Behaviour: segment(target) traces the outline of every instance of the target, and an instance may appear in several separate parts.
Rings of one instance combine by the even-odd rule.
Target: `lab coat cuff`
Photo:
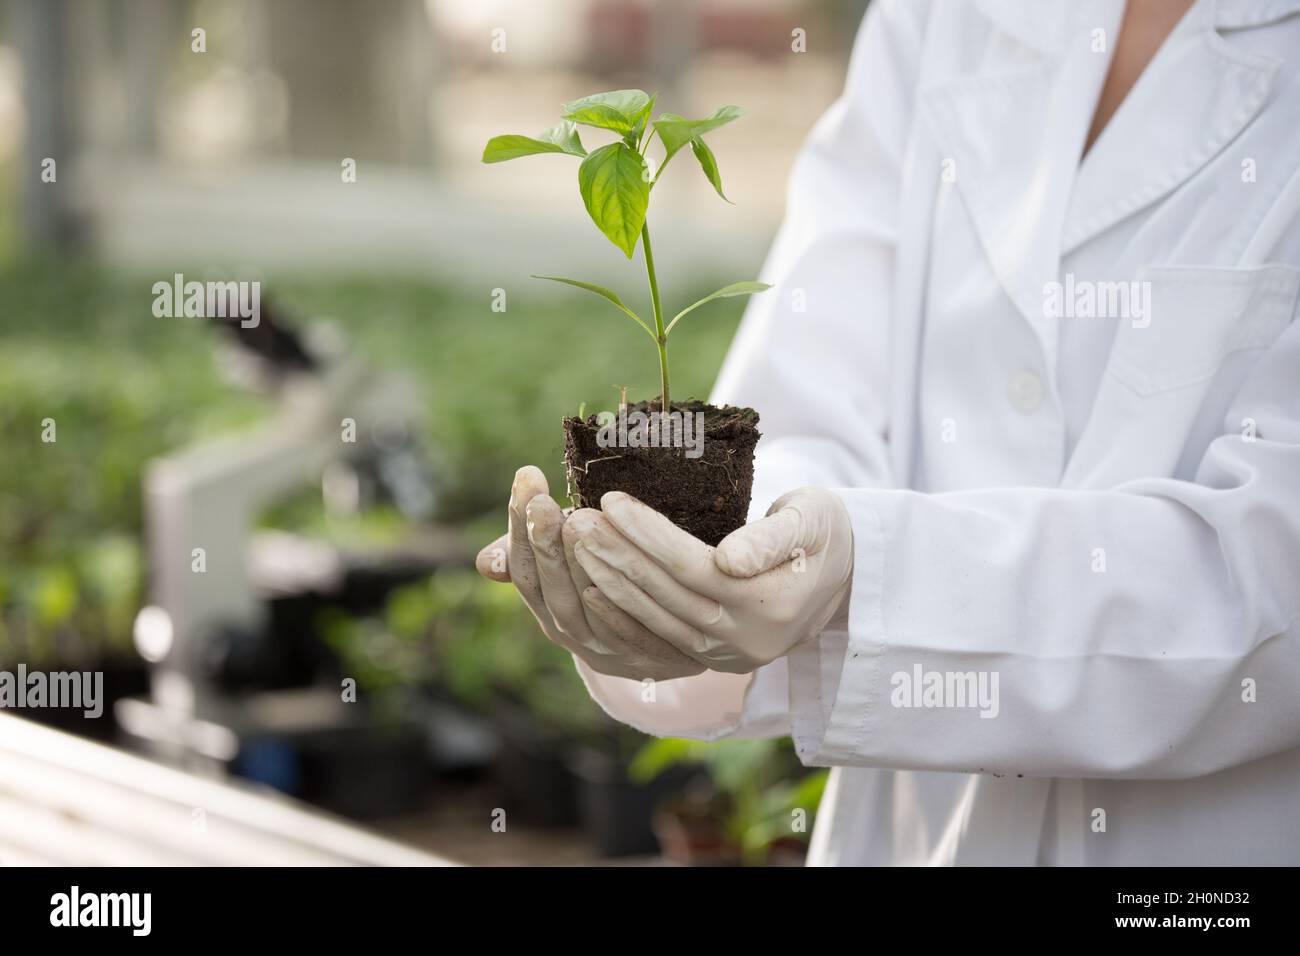
[[[708,741],[732,737],[774,737],[789,734],[787,666],[784,660],[774,662],[751,674],[734,674],[709,671],[690,677],[661,681],[641,681],[600,674],[575,657],[576,667],[590,695],[610,717],[645,734],[662,737],[680,737]]]
[[[828,489],[840,497],[850,515],[853,533],[854,570],[850,594],[847,631],[828,630],[788,654],[791,728],[797,754],[807,766],[832,766],[860,763],[863,745],[880,707],[886,704],[878,689],[889,686],[880,676],[884,653],[882,607],[886,524],[871,499],[874,492],[862,489]]]

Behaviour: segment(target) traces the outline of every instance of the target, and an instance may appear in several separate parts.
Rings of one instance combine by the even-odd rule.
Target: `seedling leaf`
[[[688,120],[676,114],[661,114],[654,124],[665,149],[665,156],[661,169],[665,166],[674,154],[688,143],[710,131],[735,120],[744,114],[739,106],[722,106],[708,117],[698,120]]]
[[[592,95],[563,104],[563,118],[577,123],[615,131],[621,135],[629,133],[636,127],[639,114],[646,108],[651,99],[644,91],[632,89],[612,91]]]
[[[630,143],[634,148],[640,145],[642,135],[653,111],[658,95],[657,91],[650,95],[646,104],[636,115],[633,127],[628,137],[631,141]]]
[[[640,325],[644,331],[654,339],[655,335],[647,323],[628,307],[614,291],[598,285],[579,280],[555,276],[533,275],[532,277],[561,283],[583,289],[605,298]]]
[[[754,281],[741,281],[723,287],[690,305],[677,314],[665,329],[665,335],[669,334],[681,318],[701,306],[715,299],[759,293],[771,288],[770,284]]]
[[[583,160],[578,173],[581,194],[591,218],[604,234],[631,259],[645,222],[650,186],[644,158],[625,143],[618,142],[597,149]]]
[[[720,175],[715,156],[710,148],[702,139],[696,138],[691,141],[692,150],[700,166],[720,197],[729,203],[732,202],[724,195]]]
[[[494,163],[506,161],[524,156],[545,153],[561,153],[583,157],[587,155],[573,122],[563,121],[535,138],[516,134],[499,135],[489,140],[485,147],[482,159],[483,163]]]
[[[642,246],[653,314],[653,325],[636,314],[611,290],[583,281],[554,276],[536,276],[598,294],[636,322],[655,341],[660,367],[660,400],[665,413],[670,407],[667,335],[683,317],[713,299],[750,294],[770,288],[759,282],[739,282],[722,288],[682,310],[666,326],[646,216],[650,193],[674,155],[688,144],[715,191],[726,201],[716,158],[703,138],[707,133],[740,117],[744,112],[737,106],[724,106],[702,119],[688,119],[668,112],[651,121],[658,95],[631,88],[595,94],[565,103],[561,123],[537,137],[510,135],[494,137],[484,148],[483,163],[494,163],[539,153],[564,153],[582,157],[578,173],[580,192],[589,215],[602,233],[631,259],[639,242]],[[588,154],[579,139],[577,124],[615,132],[617,141]],[[666,154],[654,175],[645,154],[653,134],[658,134]]]

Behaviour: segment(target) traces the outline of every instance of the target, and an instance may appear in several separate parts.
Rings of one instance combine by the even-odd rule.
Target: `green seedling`
[[[603,297],[638,324],[656,344],[660,366],[662,411],[670,412],[670,398],[667,344],[669,335],[683,317],[712,300],[766,291],[771,286],[757,281],[736,281],[689,305],[665,323],[647,219],[650,196],[674,156],[688,146],[718,195],[726,200],[716,159],[703,135],[742,116],[739,106],[723,106],[704,119],[691,120],[665,112],[651,122],[657,95],[637,90],[621,90],[596,94],[564,104],[561,122],[538,136],[504,135],[493,137],[484,148],[483,163],[495,163],[530,155],[557,153],[581,158],[578,174],[579,189],[587,211],[600,231],[631,260],[639,241],[644,257],[653,315],[653,327],[623,302],[616,292],[593,283],[556,276],[533,276],[573,286]],[[578,126],[592,127],[613,133],[617,140],[588,152],[580,139]],[[657,135],[664,154],[655,172],[646,158],[647,148]]]

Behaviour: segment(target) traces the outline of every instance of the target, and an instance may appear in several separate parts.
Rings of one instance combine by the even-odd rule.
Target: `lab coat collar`
[[[1066,43],[1069,0],[1037,0],[1027,3],[1022,0],[977,0],[976,6],[1000,31],[1012,37],[1025,46],[1042,54],[1058,54]]]
[[[1027,3],[1023,0],[977,0],[976,6],[998,29],[1026,46],[1043,54],[1057,54],[1063,49],[1068,38],[1067,19],[1062,8],[1078,5],[1070,0],[1037,0]],[[1300,13],[1300,0],[1209,0],[1214,28],[1223,30],[1244,29],[1267,25]]]
[[[1218,27],[1259,25],[1300,10],[1300,0],[1249,4],[1226,0],[1199,0],[1156,55],[1081,166],[1080,154],[1110,58],[1093,52],[1094,31],[1101,28],[1114,46],[1123,12],[1122,0],[1086,6],[1058,0],[1024,3],[1011,0],[977,0],[984,15],[1030,53],[999,52],[973,73],[947,78],[922,90],[921,106],[945,159],[951,159],[955,183],[996,277],[1042,341],[1049,372],[1056,364],[1056,324],[1044,314],[1044,286],[1058,279],[1061,259],[1080,245],[1173,191],[1211,160],[1248,125],[1266,101],[1279,65],[1277,60],[1237,50],[1215,31]]]
[[[1217,29],[1230,30],[1264,26],[1293,15],[1300,14],[1300,0],[1216,0],[1214,22]]]
[[[1045,314],[1043,294],[1045,283],[1057,279],[1063,224],[1080,151],[1106,67],[1106,58],[1092,52],[1092,32],[1100,27],[1113,37],[1123,13],[1123,0],[1105,0],[1087,8],[1057,0],[1014,4],[1000,0],[980,0],[981,8],[1000,32],[1011,35],[1014,46],[999,45],[977,72],[948,77],[925,88],[921,94],[921,110],[932,129],[954,187],[968,213],[994,275],[1041,340],[1050,373],[1055,367],[1056,322]]]
[[[1232,47],[1216,30],[1261,25],[1267,20],[1300,11],[1300,0],[1257,3],[1258,10],[1234,2],[1201,0],[1178,26],[1152,60],[1079,167],[1061,239],[1062,256],[1177,189],[1214,158],[1246,128],[1266,102],[1281,62]]]

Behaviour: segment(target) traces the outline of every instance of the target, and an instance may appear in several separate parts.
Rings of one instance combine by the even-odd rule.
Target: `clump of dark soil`
[[[569,494],[575,507],[600,508],[600,497],[608,491],[622,491],[666,515],[674,524],[712,546],[746,522],[752,489],[754,449],[759,438],[757,412],[750,408],[718,407],[697,401],[673,402],[666,424],[660,415],[660,404],[657,399],[624,406],[618,413],[564,418],[565,460],[569,483]],[[697,430],[702,413],[702,436]]]

